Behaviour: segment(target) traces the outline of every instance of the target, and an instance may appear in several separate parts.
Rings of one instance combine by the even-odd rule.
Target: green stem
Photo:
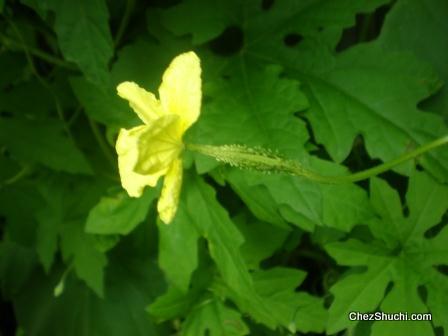
[[[74,141],[74,138],[65,120],[65,119],[58,96],[54,91],[50,84],[40,75],[35,65],[32,56],[31,58],[32,53],[29,46],[27,44],[20,31],[13,21],[7,20],[7,21],[16,35],[19,40],[22,41],[20,45],[24,52],[27,60],[29,64],[31,70],[38,80],[49,92],[52,96],[54,100],[56,109],[58,116],[63,123],[65,130],[70,138]],[[6,37],[0,35],[0,39],[4,41],[9,39]],[[15,41],[9,40],[13,42],[11,43],[16,43]],[[35,51],[38,49],[32,49]],[[53,56],[47,55],[51,57]]]
[[[59,58],[45,52],[39,49],[29,46],[25,46],[5,36],[0,36],[0,40],[5,47],[12,50],[26,50],[30,54],[47,62],[51,64],[73,70],[77,69],[76,67]]]
[[[115,47],[117,47],[120,43],[123,37],[125,31],[128,25],[130,18],[131,15],[135,5],[135,0],[127,0],[126,3],[125,11],[121,21],[115,37],[114,42]]]
[[[54,297],[58,297],[63,293],[65,286],[65,282],[68,275],[70,273],[74,266],[74,264],[72,261],[63,273],[60,280],[53,290],[53,293]]]
[[[369,169],[348,175],[338,176],[325,176],[309,170],[305,168],[297,161],[283,159],[270,151],[259,148],[250,148],[238,145],[211,146],[207,145],[188,144],[187,149],[206,155],[213,157],[218,160],[240,168],[246,168],[268,172],[285,172],[297,176],[302,176],[311,180],[322,183],[337,184],[355,182],[370,178],[389,170],[394,167],[409,160],[413,159],[431,150],[443,145],[448,144],[448,134],[427,144],[423,145],[412,151],[406,153],[393,160]]]
[[[22,168],[18,173],[11,177],[1,183],[0,182],[0,187],[13,184],[16,183],[27,176],[28,175],[33,171],[31,166],[26,166]]]
[[[435,140],[427,144],[421,146],[412,151],[406,153],[402,155],[397,158],[385,163],[360,172],[354,173],[350,175],[344,176],[335,176],[331,177],[321,176],[316,173],[316,180],[322,179],[322,182],[335,183],[355,182],[370,178],[370,177],[375,176],[389,170],[398,165],[415,158],[431,150],[443,145],[448,144],[448,135],[441,138]]]
[[[70,128],[73,124],[78,118],[81,114],[83,110],[82,106],[80,104],[76,109],[72,116],[68,119],[67,124]]]
[[[95,121],[88,117],[89,124],[93,134],[99,145],[103,153],[112,165],[114,168],[116,164],[116,161],[113,155],[110,150],[109,146],[108,145],[104,139],[98,126]]]

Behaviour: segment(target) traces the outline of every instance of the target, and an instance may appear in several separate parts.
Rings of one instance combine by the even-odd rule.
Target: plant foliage
[[[275,335],[448,335],[448,150],[443,146],[365,182],[341,184],[323,184],[285,174],[267,174],[225,166],[197,153],[184,152],[184,180],[178,212],[170,226],[158,220],[155,206],[161,187],[147,188],[141,198],[130,198],[121,187],[114,147],[118,130],[140,124],[128,104],[116,95],[116,85],[130,80],[155,93],[163,72],[174,56],[193,49],[202,60],[203,98],[201,116],[183,138],[190,144],[258,146],[295,161],[323,175],[341,175],[366,169],[448,134],[448,63],[448,3],[444,0],[183,0],[179,1],[99,0],[0,0],[0,294],[0,335],[161,335],[210,336]],[[349,312],[432,313],[432,321],[349,321]]]

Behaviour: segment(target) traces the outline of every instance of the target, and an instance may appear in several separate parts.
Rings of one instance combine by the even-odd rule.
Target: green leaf
[[[440,222],[448,206],[448,187],[437,183],[429,176],[426,174],[422,174],[416,173],[414,178],[410,180],[406,196],[406,203],[409,209],[410,214],[408,218],[408,225],[403,228],[405,239],[410,242],[414,239],[421,240],[421,236],[429,229]]]
[[[139,336],[148,335],[166,335],[159,333],[144,311],[144,307],[154,294],[153,290],[149,284],[155,285],[156,281],[161,281],[160,274],[157,273],[155,263],[140,260],[124,261],[117,259],[111,266],[106,289],[106,297],[102,299],[97,297],[83,284],[71,278],[67,279],[64,291],[58,299],[53,296],[53,289],[58,280],[57,274],[52,274],[51,278],[44,277],[41,273],[36,272],[25,288],[15,300],[15,309],[20,325],[31,335],[60,335],[65,334],[81,336],[94,335],[108,335],[112,336],[133,335]]]
[[[15,85],[11,88],[0,92],[0,109],[8,112],[19,118],[25,117],[43,119],[49,117],[49,113],[54,107],[54,100],[50,93],[50,91],[39,83],[38,80],[32,80]],[[14,64],[12,64],[6,59],[5,66],[14,67]],[[8,80],[8,72],[14,71],[14,68],[7,70],[5,76]],[[18,76],[17,72],[10,75]]]
[[[279,27],[265,23],[274,20],[275,6],[265,13],[264,20],[259,19],[259,23],[270,29],[265,36],[258,30],[255,35],[264,37],[252,40],[250,34],[251,20],[257,21],[257,15],[243,17],[249,21],[244,25],[248,31],[244,53],[238,56],[245,59],[245,63],[278,63],[288,70],[289,76],[296,78],[302,83],[311,105],[306,115],[310,121],[317,141],[323,144],[333,159],[339,163],[347,157],[356,134],[363,134],[368,152],[372,157],[390,160],[406,151],[407,147],[421,145],[447,133],[446,127],[443,128],[441,119],[428,113],[422,113],[415,107],[418,102],[435,92],[441,83],[430,68],[407,53],[395,53],[382,49],[380,43],[374,42],[354,47],[338,56],[334,56],[331,49],[335,44],[341,28],[353,21],[353,11],[369,11],[383,2],[357,2],[335,1],[324,5],[307,7],[301,4],[306,11],[305,21],[295,20],[296,24],[285,25],[283,20],[276,21]],[[447,179],[448,155],[439,150],[422,157],[422,164],[440,179]],[[305,39],[295,47],[284,46],[282,39],[287,35],[278,35],[285,26],[289,33],[298,33]],[[294,7],[290,6],[288,11],[284,10],[286,16],[295,14]],[[401,171],[411,172],[407,169],[401,166]],[[384,133],[390,141],[384,142]],[[284,7],[289,6],[285,0]],[[316,31],[308,30],[315,27]],[[270,35],[277,36],[270,39]]]
[[[30,163],[39,163],[52,169],[72,173],[91,173],[91,168],[83,155],[76,147],[72,140],[64,133],[64,129],[62,124],[56,120],[34,121],[30,121],[23,119],[4,118],[0,120],[0,143],[4,145],[16,156],[20,159]]]
[[[194,142],[204,143],[227,144],[235,143],[276,149],[287,158],[298,159],[306,167],[314,166],[314,170],[327,172],[331,175],[342,174],[343,170],[334,165],[326,164],[310,158],[305,154],[304,145],[308,138],[304,123],[293,114],[307,107],[307,101],[301,92],[297,81],[280,78],[280,67],[268,67],[262,71],[247,64],[243,57],[236,61],[242,65],[228,68],[232,74],[231,78],[214,82],[208,93],[211,97],[211,102],[204,105],[204,114],[192,132]],[[285,225],[285,220],[293,223],[308,231],[312,231],[315,225],[324,225],[347,230],[364,218],[369,217],[366,194],[360,189],[354,186],[337,186],[321,185],[301,178],[279,175],[267,176],[252,172],[244,172],[233,170],[226,176],[233,188],[260,219],[278,225]],[[197,167],[200,172],[204,164],[201,157],[197,157]],[[283,106],[279,112],[277,106]]]
[[[235,65],[230,80],[221,80],[213,83],[210,88],[211,102],[205,105],[203,115],[198,122],[194,135],[195,141],[217,144],[230,144],[235,143],[263,147],[275,150],[292,158],[303,155],[303,145],[309,137],[304,124],[299,118],[293,116],[295,112],[305,109],[308,105],[306,98],[301,91],[298,81],[280,78],[282,69],[278,67],[268,67],[263,70],[251,67],[242,59]]]
[[[242,293],[246,290],[254,289],[252,282],[241,255],[240,251],[240,247],[243,242],[243,237],[229,217],[225,209],[216,200],[215,191],[198,177],[191,177],[191,182],[187,182],[184,191],[186,208],[190,219],[194,224],[201,235],[207,239],[211,256],[215,261],[223,277],[229,286]]]
[[[278,218],[279,214],[282,219],[292,223],[307,231],[312,231],[316,225],[337,228],[346,232],[356,224],[371,217],[370,209],[365,191],[354,185],[327,185],[315,183],[304,178],[293,177],[284,175],[263,175],[258,173],[233,170],[227,175],[227,179],[231,183],[232,187],[242,198],[257,217],[273,224],[282,225]],[[340,169],[331,169],[335,172],[340,172]]]
[[[213,299],[208,302],[205,302],[198,307],[193,313],[188,316],[183,325],[182,335],[189,336],[205,335],[206,334],[212,336],[241,336],[249,334],[249,330],[246,324],[242,320],[241,313],[225,306],[220,300]]]
[[[276,226],[287,229],[288,225],[282,216],[279,211],[279,207],[274,197],[267,188],[263,184],[255,185],[250,184],[249,180],[246,173],[244,173],[234,170],[225,176],[230,184],[232,188],[256,217],[261,220]]]
[[[281,248],[287,237],[290,232],[290,229],[279,228],[264,222],[257,220],[243,213],[233,218],[233,220],[243,235],[245,240],[241,247],[241,252],[246,262],[248,268],[253,269],[258,269],[260,266],[260,262],[274,254],[275,251]]]
[[[156,299],[147,309],[148,313],[155,317],[158,322],[160,322],[177,318],[182,318],[187,316],[196,309],[196,305],[201,303],[204,297],[210,298],[210,286],[215,276],[215,268],[208,264],[202,264],[193,275],[190,288],[187,292],[181,290],[175,287],[169,287],[167,291]]]
[[[323,332],[327,324],[328,312],[325,308],[324,303],[324,299],[322,298],[311,295],[306,292],[300,292],[294,294],[294,298],[297,305],[295,312],[296,316],[294,321],[295,325],[295,329],[305,333],[312,332]],[[285,297],[286,301],[288,299]]]
[[[121,234],[126,235],[145,219],[149,209],[152,203],[157,196],[157,189],[151,188],[147,188],[141,198],[131,198],[124,192],[119,192],[112,196],[104,196],[90,211],[88,215],[85,229],[87,233],[100,234]]]
[[[448,255],[446,246],[447,230],[443,230],[433,238],[425,238],[424,233],[438,223],[448,208],[448,187],[437,183],[425,173],[415,172],[410,179],[409,186],[406,196],[410,216],[404,217],[397,196],[391,187],[377,179],[372,181],[371,188],[373,205],[378,212],[379,220],[369,223],[376,238],[368,244],[354,239],[327,244],[326,249],[340,265],[357,267],[348,275],[337,282],[331,289],[335,298],[329,310],[328,332],[333,333],[356,324],[346,319],[349,311],[368,312],[378,310],[388,313],[394,312],[427,313],[429,307],[437,317],[433,322],[435,326],[447,327],[446,323],[441,317],[446,310],[439,302],[439,296],[447,298],[448,279],[440,274],[434,267],[446,262]],[[418,330],[421,334],[434,335],[430,322],[426,321],[401,321],[394,323],[393,334],[405,335],[411,330]],[[392,332],[390,324],[375,321],[372,327],[372,335],[383,335]],[[431,304],[425,305],[418,293],[421,286],[426,287]],[[386,287],[391,281],[393,285],[391,292],[385,292]],[[360,273],[360,267],[367,267],[366,271]],[[387,225],[393,229],[386,230]]]
[[[306,276],[305,272],[298,270],[280,267],[267,270],[253,272],[254,284],[257,292],[269,306],[272,314],[282,325],[293,333],[299,330],[303,332],[323,332],[327,316],[326,312],[323,306],[323,299],[312,296],[305,292],[297,292],[296,288],[302,283]],[[238,296],[233,298],[238,302]],[[229,293],[232,297],[232,293]]]
[[[445,317],[448,312],[448,309],[445,303],[448,298],[448,285],[446,281],[446,275],[440,273],[436,274],[433,274],[433,278],[431,282],[426,285],[428,289],[428,297],[427,304],[432,315],[434,325],[441,327],[446,331],[448,328],[448,322]],[[446,234],[445,232],[444,246],[446,247],[447,243]],[[444,258],[446,259],[446,252]]]
[[[386,0],[364,1],[337,0],[329,2],[321,2],[314,0],[299,2],[293,0],[274,2],[266,8],[259,1],[253,0],[242,2],[236,0],[213,3],[205,1],[188,0],[169,9],[162,17],[162,21],[168,29],[177,35],[193,34],[193,43],[202,43],[217,36],[226,28],[240,25],[244,30],[248,45],[261,44],[270,46],[271,41],[276,43],[281,42],[283,47],[283,40],[286,35],[294,33],[304,36],[317,36],[332,43],[336,43],[344,27],[355,24],[355,14],[359,12],[370,11],[376,7],[387,2]],[[186,12],[190,15],[181,15]]]
[[[113,44],[108,22],[109,16],[105,0],[83,0],[75,2],[69,0],[57,1],[52,0],[48,2],[48,8],[56,13],[55,28],[58,38],[58,42],[64,56],[67,60],[77,64],[88,80],[102,87],[108,88],[110,85],[110,79],[108,71],[108,64],[113,55]]]
[[[118,244],[120,240],[120,235],[105,235],[95,234],[97,235],[92,235],[93,243],[93,244],[97,250],[104,253],[108,251]]]
[[[310,97],[311,107],[307,114],[313,128],[317,140],[324,145],[334,160],[339,162],[345,159],[349,153],[356,135],[362,133],[369,156],[387,161],[397,157],[411,148],[425,144],[446,133],[440,117],[427,113],[423,113],[415,107],[417,103],[431,94],[439,87],[440,83],[434,72],[425,64],[419,62],[409,54],[386,52],[376,44],[355,46],[337,57],[327,56],[321,57],[320,61],[332,65],[327,68],[322,67],[318,69],[313,65],[316,59],[314,54],[305,55],[301,64],[293,65],[300,70]],[[448,176],[448,156],[442,151],[436,150],[424,156],[420,161],[430,172],[443,180]],[[408,163],[397,168],[401,172],[410,173],[412,164]],[[370,81],[364,81],[367,76]],[[387,141],[384,140],[387,133]]]
[[[401,281],[396,283],[390,292],[381,304],[381,308],[388,312],[406,312],[410,313],[417,312],[427,312],[427,307],[419,296],[417,279],[411,270],[412,266],[408,264],[404,263],[401,265],[397,264],[396,267],[401,271]],[[420,335],[434,335],[433,329],[430,323],[400,323],[398,329],[395,323],[391,325],[390,321],[378,321],[372,327],[372,336],[378,336],[392,334],[402,336],[410,335],[408,333],[416,333]]]
[[[348,241],[344,243],[335,243],[329,244],[325,247],[331,256],[335,257],[339,264],[357,265],[363,265],[368,263],[369,267],[367,271],[360,274],[352,274],[347,276],[335,284],[329,291],[336,297],[329,310],[328,327],[328,333],[332,334],[347,327],[355,325],[347,317],[349,312],[353,311],[366,312],[374,311],[382,300],[385,292],[386,287],[390,281],[389,273],[392,271],[394,260],[383,255],[375,249],[365,246],[357,241]]]
[[[169,44],[165,43],[158,43],[144,35],[140,35],[136,41],[125,46],[118,52],[117,59],[113,66],[111,76],[112,74],[113,83],[117,84],[124,81],[134,81],[140,86],[151,92],[156,93],[161,81],[162,75],[172,59],[182,51],[186,51],[190,49],[190,45],[177,40],[173,41]],[[148,55],[152,55],[149,61]]]
[[[378,40],[384,49],[400,51],[409,51],[422,60],[430,63],[445,82],[448,80],[448,69],[445,61],[448,57],[448,46],[445,37],[448,32],[448,25],[445,19],[448,9],[448,5],[446,1],[442,0],[425,0],[419,1],[413,0],[411,1],[398,1],[387,15]],[[445,84],[439,93],[424,104],[429,110],[444,113],[446,118],[448,115],[448,89]]]
[[[191,32],[193,35],[193,44],[201,44],[208,41],[222,33],[226,27],[238,24],[239,18],[235,16],[235,9],[239,4],[235,1],[216,1],[215,6],[211,6],[207,0],[200,0],[198,1],[184,1],[176,6],[162,13],[161,20],[171,31],[177,35],[183,35]],[[185,16],[184,13],[190,13],[190,16]]]
[[[156,317],[159,321],[163,321],[173,319],[179,316],[186,315],[198,298],[198,293],[195,291],[189,291],[187,294],[181,291],[174,287],[170,287],[163,295],[159,297],[148,307],[147,312]]]
[[[215,200],[215,191],[198,177],[191,177],[185,182],[183,194],[185,204],[189,218],[196,227],[198,231],[207,241],[210,254],[216,265],[226,285],[240,297],[241,309],[250,312],[255,319],[261,321],[265,324],[272,327],[276,325],[276,321],[272,317],[268,309],[256,292],[253,283],[242,255],[240,249],[243,242],[243,238],[231,220],[223,207]]]
[[[296,289],[302,283],[306,276],[305,272],[298,270],[278,267],[265,271],[259,271],[254,273],[254,281],[257,292],[266,300],[271,308],[272,314],[287,328],[293,333],[297,330],[304,332],[323,332],[327,316],[326,312],[323,306],[323,299],[314,297],[305,292],[297,292]]]
[[[240,25],[244,27],[244,44],[240,53],[233,57],[221,73],[234,76],[232,68],[236,65],[248,74],[245,82],[250,83],[250,68],[275,63],[287,71],[288,76],[299,80],[309,99],[310,107],[306,114],[311,123],[316,140],[324,145],[331,157],[337,162],[342,162],[349,154],[355,137],[362,133],[369,156],[386,161],[393,159],[413,147],[427,143],[448,132],[440,117],[416,109],[416,104],[435,92],[442,85],[437,76],[428,65],[419,61],[410,53],[390,52],[382,48],[377,42],[356,46],[336,56],[332,52],[344,27],[353,24],[355,12],[368,12],[387,1],[353,2],[341,0],[317,5],[292,3],[288,1],[275,2],[269,10],[263,11],[259,6],[252,3],[243,7]],[[435,150],[421,158],[422,165],[441,180],[448,180],[448,154],[440,150]],[[289,47],[283,43],[288,34],[296,34],[304,40],[295,47]],[[395,168],[401,172],[410,174],[411,163]],[[285,135],[280,132],[270,137],[277,148],[276,136]],[[189,25],[186,33],[195,33]],[[222,116],[227,117],[230,109],[226,109]],[[237,74],[236,78],[245,78]],[[388,141],[384,141],[386,133]]]
[[[139,123],[139,120],[136,114],[131,111],[127,102],[123,99],[119,98],[115,91],[116,90],[104,90],[93,84],[81,77],[72,77],[70,81],[71,86],[77,98],[83,106],[89,117],[110,127],[129,127]]]
[[[0,244],[0,287],[2,295],[6,298],[11,299],[20,292],[32,273],[36,265],[36,256],[33,250],[10,241],[2,241]]]
[[[286,158],[298,160],[304,167],[326,176],[340,176],[368,168],[448,133],[444,120],[447,115],[447,66],[447,6],[444,0],[273,0],[187,0],[164,2],[85,0],[25,0],[1,2],[5,43],[0,53],[0,296],[13,303],[18,335],[208,335],[349,334],[354,336],[411,335],[440,335],[448,333],[447,226],[448,179],[448,151],[440,147],[394,169],[405,177],[389,172],[370,180],[338,185],[324,184],[285,174],[263,174],[227,166],[189,150],[188,144],[262,146]],[[183,138],[187,149],[181,154],[186,169],[177,215],[169,227],[156,220],[155,189],[148,189],[141,198],[131,199],[121,192],[113,152],[117,130],[142,124],[125,100],[118,97],[114,86],[123,81],[133,81],[156,95],[163,73],[174,56],[193,49],[201,58],[203,99],[200,117]],[[348,311],[432,313],[432,322],[349,322]],[[105,150],[103,134],[111,147]]]
[[[21,0],[20,2],[27,6],[31,8],[43,19],[45,19],[47,15],[47,11],[49,10],[48,5],[48,1],[36,0]]]
[[[79,278],[84,280],[88,286],[94,290],[100,297],[104,297],[104,286],[103,282],[104,278],[104,269],[107,264],[107,259],[104,253],[96,249],[94,239],[90,236],[83,233],[83,222],[75,222],[65,226],[60,230],[61,242],[61,248],[63,257],[66,262],[73,262],[74,268]]]
[[[0,187],[0,216],[4,219],[5,223],[3,230],[4,237],[11,241],[19,244],[25,247],[35,248],[37,222],[34,214],[45,205],[39,193],[33,185],[29,184],[16,184],[7,186]]]
[[[25,58],[19,56],[15,53],[2,53],[0,56],[0,71],[2,75],[0,79],[0,88],[3,89],[20,78],[23,73],[23,69],[25,65]],[[7,95],[2,96],[2,105],[5,98],[7,99]]]
[[[382,221],[370,224],[372,232],[380,239],[385,241],[389,241],[394,237],[395,241],[403,245],[410,244],[414,240],[421,241],[421,236],[429,229],[438,223],[446,210],[446,203],[441,200],[446,197],[446,187],[435,183],[427,174],[417,174],[410,180],[406,197],[406,203],[410,211],[410,215],[405,219],[402,213],[399,200],[395,190],[393,189],[383,181],[376,179],[372,181],[371,186],[378,186],[371,189],[371,194],[372,202],[376,202],[376,210],[382,216]],[[378,198],[386,196],[382,203],[378,203]],[[393,212],[393,216],[389,215]]]
[[[279,288],[286,291],[292,291],[298,287],[304,280],[306,276],[306,272],[299,270],[277,267],[279,268],[274,268],[267,271],[261,271],[255,272],[253,276],[255,285],[257,292],[264,296],[273,296],[277,293]]]
[[[397,243],[397,238],[399,242],[403,237],[402,236],[400,227],[402,227],[404,220],[401,207],[401,204],[398,192],[390,187],[386,181],[378,178],[372,178],[370,181],[370,194],[372,206],[382,219],[374,218],[369,223],[369,228],[375,236],[380,237],[386,242],[389,247],[393,248]]]
[[[167,225],[159,221],[158,225],[159,231],[159,266],[163,269],[169,283],[184,293],[188,291],[190,283],[190,279],[193,272],[198,267],[198,240],[200,236],[195,225],[190,219],[182,205],[179,209],[173,222]]]
[[[374,177],[370,179],[370,186],[371,202],[375,211],[380,214],[382,218],[387,218],[391,220],[397,220],[403,216],[401,209],[401,204],[398,192],[390,187],[387,182],[379,178]]]
[[[58,248],[58,240],[60,240],[63,259],[68,265],[72,263],[79,278],[84,280],[99,296],[103,296],[103,284],[104,270],[107,260],[104,254],[95,248],[95,243],[91,236],[84,233],[84,227],[87,211],[97,202],[104,188],[104,184],[99,182],[93,183],[88,179],[81,180],[78,176],[77,182],[73,179],[63,176],[56,176],[40,182],[39,190],[47,205],[36,212],[36,217],[39,223],[37,234],[37,251],[41,261],[48,272],[53,262],[55,254]]]

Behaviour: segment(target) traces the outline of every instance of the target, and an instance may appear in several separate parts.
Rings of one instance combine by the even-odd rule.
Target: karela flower
[[[162,191],[157,206],[159,216],[164,223],[168,224],[172,221],[177,209],[182,181],[182,166],[181,153],[184,147],[182,138],[187,129],[197,120],[200,112],[202,91],[201,90],[201,71],[199,57],[193,52],[187,52],[176,57],[171,63],[163,75],[162,82],[159,88],[159,98],[132,82],[124,82],[118,85],[117,90],[119,96],[127,100],[144,124],[128,130],[124,129],[120,130],[116,145],[121,183],[131,197],[140,197],[145,186],[155,186],[160,177],[165,176]]]

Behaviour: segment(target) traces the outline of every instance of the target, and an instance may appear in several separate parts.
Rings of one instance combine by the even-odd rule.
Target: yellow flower
[[[132,82],[124,82],[118,85],[117,90],[119,96],[127,100],[144,124],[128,130],[121,128],[116,145],[121,183],[131,197],[141,197],[145,186],[156,186],[159,177],[165,176],[162,191],[157,206],[160,218],[164,223],[169,224],[173,219],[177,209],[182,181],[182,161],[180,157],[183,147],[182,137],[185,132],[197,119],[200,112],[202,91],[201,90],[201,71],[199,57],[193,52],[187,52],[176,57],[171,63],[163,75],[162,82],[159,88],[159,98]]]

